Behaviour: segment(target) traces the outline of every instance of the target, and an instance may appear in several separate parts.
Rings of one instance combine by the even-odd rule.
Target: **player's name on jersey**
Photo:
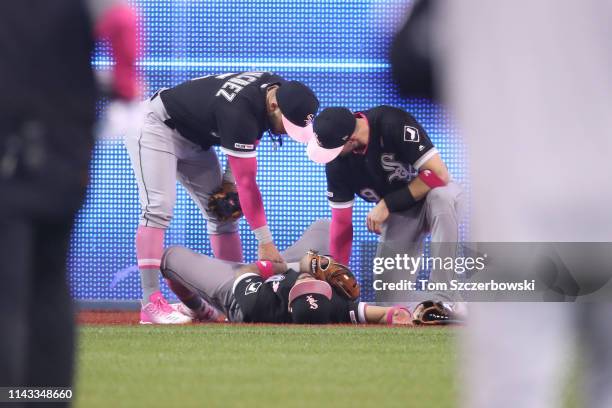
[[[264,72],[246,72],[239,75],[234,76],[224,83],[216,94],[216,96],[221,96],[225,98],[228,102],[232,102],[233,100],[243,88],[253,82],[254,82],[264,74]],[[226,74],[217,76],[218,79],[222,79],[227,76],[236,75],[232,73],[233,74]]]

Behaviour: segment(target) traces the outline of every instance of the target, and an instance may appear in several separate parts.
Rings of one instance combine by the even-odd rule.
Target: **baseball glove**
[[[309,273],[315,278],[319,280],[326,281],[333,288],[337,289],[340,294],[350,300],[356,300],[360,294],[360,287],[355,277],[348,267],[335,261],[331,257],[323,255],[319,255],[317,251],[311,250],[307,253],[309,265]]]
[[[243,215],[240,204],[238,193],[234,190],[234,186],[229,183],[224,183],[222,187],[221,187],[212,194],[209,199],[207,209],[209,214],[221,221],[226,221],[230,220],[234,221],[238,219]]]
[[[425,301],[416,306],[413,312],[413,323],[416,325],[439,325],[458,324],[462,323],[461,319],[448,307],[441,302]]]

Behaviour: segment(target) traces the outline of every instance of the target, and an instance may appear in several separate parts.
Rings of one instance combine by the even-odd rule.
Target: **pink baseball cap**
[[[318,294],[322,295],[331,301],[332,295],[332,289],[330,285],[326,282],[318,280],[308,279],[309,280],[299,281],[291,288],[289,293],[288,300],[289,306],[297,298],[304,295],[311,294]]]
[[[281,83],[277,91],[276,97],[282,116],[281,118],[286,132],[291,138],[301,143],[306,143],[313,138],[313,134],[312,121],[319,107],[319,102],[313,91],[306,85],[298,81],[287,81]]]
[[[344,146],[355,130],[357,122],[353,114],[349,109],[342,107],[330,107],[323,110],[314,120],[313,126],[314,136],[309,142],[306,150],[309,158],[316,163],[323,164],[327,163],[335,159],[343,150]]]

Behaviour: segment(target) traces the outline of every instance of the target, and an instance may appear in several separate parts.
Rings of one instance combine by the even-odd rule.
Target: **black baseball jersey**
[[[214,145],[220,145],[222,150],[227,154],[240,157],[254,157],[256,146],[265,131],[270,128],[266,108],[266,90],[270,85],[284,83],[284,78],[268,72],[241,72],[196,78],[169,89],[163,90],[160,95],[167,112],[171,119],[171,125],[184,137],[206,149]]]
[[[433,145],[426,132],[413,116],[403,110],[387,106],[381,106],[359,113],[367,118],[370,129],[370,139],[365,154],[352,153],[344,156],[340,156],[326,165],[326,172],[328,188],[327,195],[332,208],[346,208],[352,205],[355,194],[367,201],[378,202],[388,194],[406,186],[418,173],[419,167],[438,152]]]
[[[283,274],[274,275],[265,280],[260,276],[253,275],[245,277],[237,283],[234,289],[234,295],[242,311],[244,322],[259,323],[291,323],[292,319],[288,306],[289,292],[296,282],[300,273],[290,269]],[[331,323],[356,323],[358,303],[340,296],[334,289],[332,298]]]

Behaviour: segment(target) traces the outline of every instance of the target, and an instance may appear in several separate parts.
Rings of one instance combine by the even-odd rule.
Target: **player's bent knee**
[[[165,278],[169,278],[168,271],[172,269],[173,261],[176,257],[185,252],[190,252],[187,248],[180,246],[172,246],[165,249],[161,259],[160,267],[161,273]]]
[[[231,221],[221,222],[210,218],[207,222],[207,231],[209,235],[217,235],[233,233],[237,232],[239,230],[238,221]]]
[[[451,192],[449,188],[445,187],[439,187],[433,189],[427,193],[426,202],[429,206],[442,205],[454,207],[455,203],[455,195]]]
[[[153,227],[167,229],[169,226],[173,217],[172,214],[167,213],[163,212],[143,211],[140,218],[140,225],[148,226]]]

